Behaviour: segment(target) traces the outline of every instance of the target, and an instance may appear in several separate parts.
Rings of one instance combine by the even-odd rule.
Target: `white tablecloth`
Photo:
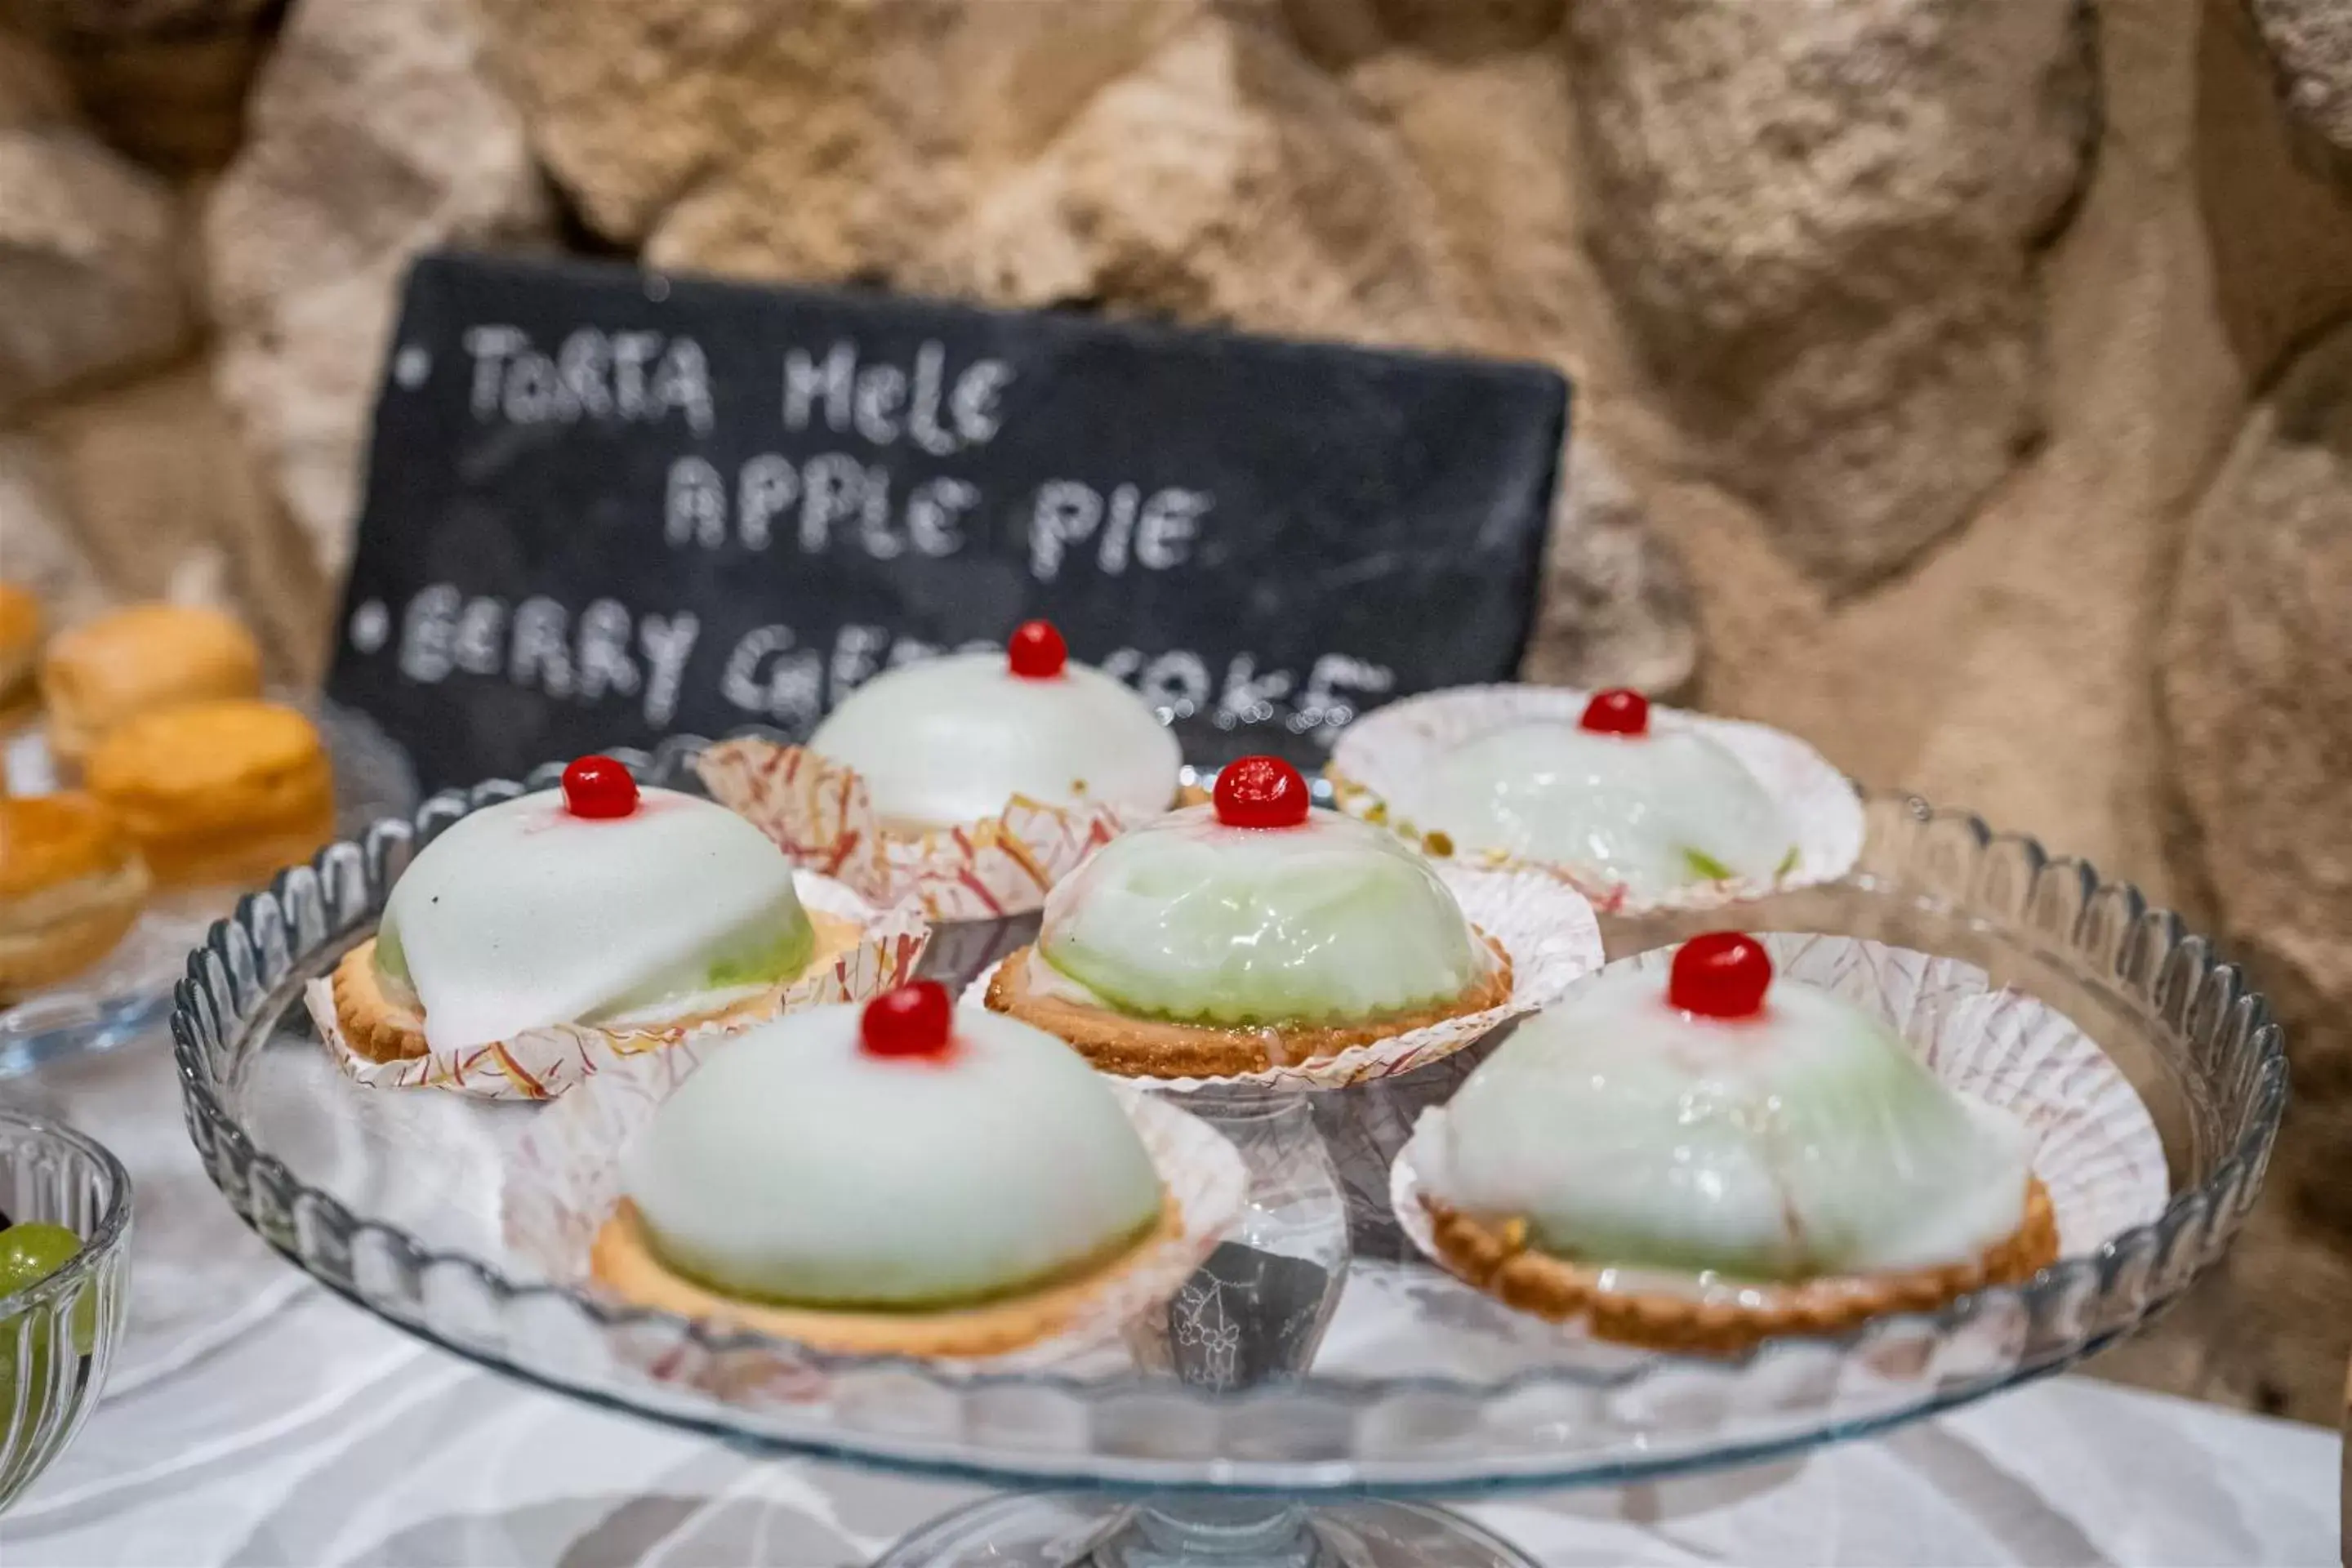
[[[898,1535],[980,1493],[875,1473],[746,1456],[710,1442],[521,1387],[418,1344],[298,1279],[239,1226],[194,1167],[163,1064],[144,1055],[0,1086],[0,1099],[68,1115],[124,1155],[140,1193],[133,1325],[121,1381],[56,1467],[0,1521],[4,1568],[480,1565],[830,1565],[863,1563]],[[2064,1377],[1875,1440],[1824,1449],[1805,1459],[1654,1486],[1516,1498],[1471,1506],[1470,1513],[1546,1563],[2323,1564],[2337,1562],[2339,1446],[2335,1435]]]

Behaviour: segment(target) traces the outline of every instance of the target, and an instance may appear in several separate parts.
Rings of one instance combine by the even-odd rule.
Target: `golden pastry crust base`
[[[1050,1032],[1079,1050],[1096,1068],[1121,1076],[1149,1078],[1225,1077],[1331,1058],[1350,1048],[1500,1005],[1510,996],[1514,971],[1509,955],[1496,940],[1473,927],[1497,962],[1488,975],[1450,1004],[1360,1024],[1307,1027],[1203,1026],[1132,1017],[1070,999],[1038,994],[1029,984],[1028,961],[1033,949],[1027,944],[1011,954],[993,973],[985,995],[986,1005]]]
[[[597,1235],[592,1252],[592,1273],[606,1289],[634,1305],[751,1330],[835,1352],[950,1357],[990,1356],[1023,1348],[1063,1331],[1141,1252],[1176,1238],[1181,1231],[1181,1213],[1172,1194],[1164,1194],[1159,1221],[1142,1237],[1049,1286],[1007,1300],[953,1310],[897,1312],[788,1308],[741,1300],[717,1294],[673,1272],[656,1257],[646,1239],[636,1209],[625,1197]]]
[[[1509,1306],[1556,1321],[1582,1318],[1597,1338],[1684,1354],[1736,1354],[1774,1336],[1833,1334],[1889,1312],[1930,1310],[1986,1285],[2021,1282],[2058,1258],[2058,1236],[2050,1197],[2040,1179],[2032,1178],[2019,1229],[1970,1262],[1886,1275],[1825,1279],[1752,1288],[1757,1300],[1746,1302],[1701,1301],[1673,1294],[1601,1290],[1599,1268],[1535,1251],[1526,1244],[1524,1221],[1490,1224],[1423,1196],[1438,1251],[1454,1271]]]
[[[382,989],[373,961],[375,940],[372,937],[346,953],[332,973],[331,984],[337,1021],[349,1046],[360,1055],[379,1063],[422,1058],[429,1053],[422,1011],[396,1002]],[[864,937],[858,922],[812,909],[806,911],[816,934],[810,960],[800,971],[779,985],[723,1008],[667,1021],[661,1029],[687,1029],[709,1024],[757,1021],[773,1008],[777,992],[852,951]]]

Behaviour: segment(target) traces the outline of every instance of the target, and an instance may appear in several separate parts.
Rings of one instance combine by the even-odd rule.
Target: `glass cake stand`
[[[1523,1562],[1508,1546],[1422,1500],[1510,1489],[1619,1483],[1761,1460],[1912,1420],[2070,1366],[2137,1330],[2220,1258],[2254,1200],[2285,1097],[2286,1062],[2267,1005],[2200,935],[2084,864],[1906,796],[1866,795],[1867,847],[1849,876],[1742,908],[1742,926],[1864,937],[1964,960],[2065,1013],[2114,1057],[2148,1107],[2165,1144],[2174,1196],[2158,1221],[2011,1286],[1832,1338],[1780,1340],[1737,1360],[1691,1359],[1597,1346],[1508,1310],[1420,1261],[1397,1238],[1379,1174],[1421,1104],[1447,1095],[1478,1048],[1406,1080],[1304,1099],[1222,1094],[1192,1102],[1241,1146],[1254,1179],[1247,1217],[1167,1311],[1097,1361],[1018,1373],[961,1373],[908,1360],[822,1356],[623,1306],[541,1276],[502,1238],[499,1203],[508,1149],[542,1108],[423,1091],[366,1091],[341,1079],[315,1039],[298,991],[372,928],[388,888],[418,847],[463,814],[528,787],[502,781],[435,797],[411,820],[385,820],[245,900],[192,957],[172,1020],[189,1126],[210,1175],[244,1219],[293,1264],[385,1320],[460,1355],[547,1388],[751,1447],[992,1483],[1013,1490],[910,1537],[887,1562],[908,1564],[1488,1564]],[[1023,933],[972,929],[945,933],[936,962],[969,973]],[[1678,938],[1717,916],[1606,923],[1613,957]],[[692,789],[697,741],[625,759],[650,781]],[[794,1352],[807,1375],[780,1384],[727,1374]]]

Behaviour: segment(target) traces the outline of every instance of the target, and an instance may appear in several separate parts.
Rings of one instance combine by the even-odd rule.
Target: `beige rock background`
[[[568,247],[752,277],[868,282],[1027,306],[1066,305],[1549,359],[1577,377],[1580,403],[1530,677],[1643,685],[1806,733],[1846,768],[2027,827],[2214,925],[2276,993],[2293,1028],[2299,1097],[2263,1217],[2231,1272],[2151,1343],[2104,1363],[2126,1376],[2332,1420],[2352,1331],[2352,23],[2328,0],[0,0],[0,571],[38,582],[67,617],[107,598],[165,592],[225,598],[261,627],[283,674],[312,672],[348,545],[368,402],[402,265],[422,247]]]

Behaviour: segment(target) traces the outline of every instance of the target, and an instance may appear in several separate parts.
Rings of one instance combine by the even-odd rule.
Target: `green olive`
[[[81,1252],[81,1239],[68,1227],[41,1222],[26,1222],[0,1230],[0,1297],[9,1296],[39,1283],[68,1265]],[[76,1352],[87,1356],[94,1345],[97,1305],[95,1288],[83,1289],[73,1308],[73,1334]],[[0,1368],[13,1365],[17,1323],[0,1321]],[[38,1337],[47,1331],[47,1321],[35,1325],[37,1358],[47,1346]]]
[[[65,1226],[41,1222],[26,1222],[0,1231],[0,1296],[14,1294],[48,1277],[77,1257],[82,1247],[79,1237]]]

